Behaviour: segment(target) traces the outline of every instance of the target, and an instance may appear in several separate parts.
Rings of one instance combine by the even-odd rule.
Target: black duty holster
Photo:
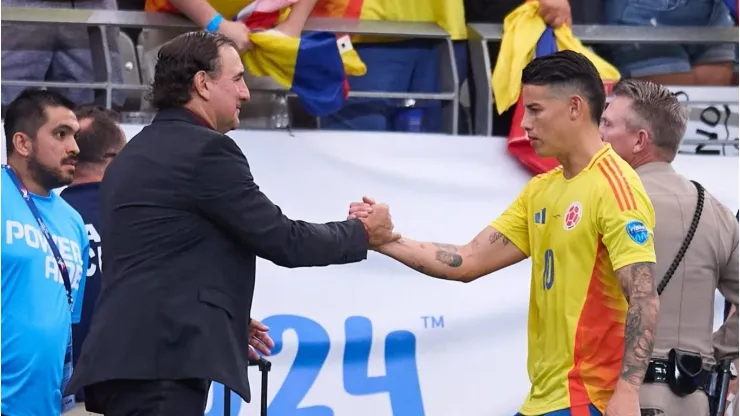
[[[711,377],[711,372],[703,370],[703,361],[701,355],[694,353],[671,348],[667,362],[668,365],[666,377],[666,381],[673,393],[680,397],[684,397],[693,393],[698,389],[706,386],[709,377]]]

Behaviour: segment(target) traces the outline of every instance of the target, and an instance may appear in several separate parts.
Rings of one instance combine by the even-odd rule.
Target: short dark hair
[[[13,136],[17,133],[24,133],[34,138],[40,129],[47,121],[47,115],[45,111],[47,107],[63,107],[73,111],[76,105],[58,92],[33,88],[29,88],[22,91],[8,106],[5,114],[4,125],[4,131],[6,138],[6,150],[8,156],[14,153]]]
[[[78,163],[87,163],[92,164],[103,163],[106,159],[114,156],[125,143],[126,139],[122,131],[118,125],[119,117],[118,113],[112,110],[96,106],[84,106],[79,108],[75,112],[79,121],[90,119],[91,123],[84,128],[81,128],[76,138],[79,149],[79,153],[77,157]]]
[[[522,71],[522,85],[550,86],[571,88],[583,95],[588,104],[592,121],[598,125],[605,107],[606,96],[601,78],[598,71],[591,61],[585,55],[572,51],[566,50],[536,58],[529,63]]]
[[[220,69],[219,51],[222,46],[230,46],[236,48],[236,44],[229,38],[221,34],[199,31],[182,34],[166,43],[159,49],[154,77],[148,99],[157,110],[169,108],[180,108],[190,101],[194,75],[200,71],[204,71],[216,77]]]

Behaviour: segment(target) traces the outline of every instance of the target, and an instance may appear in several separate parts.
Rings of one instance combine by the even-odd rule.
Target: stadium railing
[[[120,84],[112,82],[112,71],[107,32],[110,27],[129,28],[185,29],[199,29],[190,20],[173,14],[125,11],[7,7],[0,7],[0,19],[3,24],[12,23],[67,25],[87,26],[90,37],[95,83],[38,82],[0,79],[1,84],[7,86],[36,87],[46,88],[51,87],[66,88],[72,86],[79,88],[89,88],[96,90],[96,99],[111,108],[113,90],[145,91],[147,87],[141,84]],[[310,32],[323,31],[356,35],[366,35],[423,39],[434,39],[439,41],[440,55],[441,93],[431,93],[372,91],[350,91],[350,97],[394,99],[438,100],[442,102],[445,132],[453,134],[458,133],[459,103],[459,77],[455,63],[453,45],[450,35],[435,23],[392,21],[361,21],[350,19],[313,18],[308,21],[304,30]],[[285,93],[285,90],[254,90],[264,92]]]
[[[738,27],[661,27],[590,25],[573,25],[573,34],[585,44],[620,44],[629,43],[652,44],[714,44],[729,43],[738,44]],[[471,98],[475,103],[475,111],[473,115],[476,135],[490,136],[493,128],[493,98],[491,86],[491,76],[495,63],[491,59],[487,46],[489,42],[500,42],[503,32],[503,24],[468,24],[469,51],[475,87],[475,91],[471,91]],[[668,86],[673,92],[681,91],[689,104],[738,104],[738,87],[698,87]],[[699,139],[685,139],[684,144],[706,144],[709,140]],[[727,119],[730,125],[737,127],[739,118],[735,112]],[[691,120],[699,120],[701,109],[692,109]],[[696,100],[690,97],[711,97],[711,99]],[[727,142],[722,145],[735,144]]]

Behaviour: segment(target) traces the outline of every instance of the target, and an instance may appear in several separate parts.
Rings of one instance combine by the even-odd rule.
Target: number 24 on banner
[[[424,416],[424,411],[416,360],[416,338],[410,331],[393,331],[385,337],[385,376],[368,376],[369,359],[372,342],[372,323],[367,317],[351,316],[345,322],[345,346],[342,367],[343,388],[349,395],[360,396],[387,393],[390,400],[391,414],[395,416]],[[327,331],[318,323],[308,318],[296,315],[274,315],[262,321],[268,326],[276,343],[272,356],[278,355],[282,350],[283,344],[282,335],[289,330],[295,331],[298,339],[297,354],[286,377],[268,407],[268,415],[293,416],[334,416],[334,411],[329,405],[299,406],[318,377],[329,354],[331,340]],[[215,383],[212,389],[212,404],[206,416],[221,416],[223,412],[223,387]],[[232,393],[232,416],[239,416],[241,399]],[[253,389],[253,398],[259,401],[259,394]],[[259,389],[259,383],[251,382],[255,389]]]

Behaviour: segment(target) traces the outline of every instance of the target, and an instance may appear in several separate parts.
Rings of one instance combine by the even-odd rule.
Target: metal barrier
[[[199,29],[192,21],[173,14],[126,11],[0,7],[0,22],[7,23],[52,24],[87,26],[90,39],[94,73],[94,83],[42,82],[0,79],[1,85],[28,87],[77,87],[95,89],[96,99],[111,108],[113,90],[146,90],[147,86],[139,84],[113,84],[110,50],[107,40],[107,28],[112,27],[126,28]],[[424,93],[376,91],[350,91],[350,97],[397,99],[438,100],[442,102],[444,119],[444,131],[456,135],[458,131],[459,97],[459,77],[455,63],[453,45],[450,35],[435,23],[391,21],[372,21],[349,19],[310,18],[303,31],[311,32],[322,31],[358,35],[426,39],[438,39],[440,43],[440,71],[442,84],[441,93]],[[269,92],[279,92],[276,90],[254,90]]]
[[[657,44],[701,44],[738,43],[738,27],[665,27],[578,25],[574,25],[572,29],[575,36],[585,44],[622,44],[626,43]],[[494,105],[491,84],[491,77],[495,63],[491,62],[487,46],[488,42],[500,42],[503,32],[503,24],[468,24],[468,36],[471,64],[475,86],[471,99],[475,101],[475,114],[473,114],[476,135],[492,135]],[[738,103],[738,91],[737,87],[709,87],[712,93],[697,94],[698,87],[668,86],[673,91],[684,91],[688,97],[711,95],[711,100],[688,100],[691,104],[712,103]],[[730,120],[737,126],[737,114]],[[692,140],[693,144],[707,142]],[[693,112],[691,117],[698,117]]]

